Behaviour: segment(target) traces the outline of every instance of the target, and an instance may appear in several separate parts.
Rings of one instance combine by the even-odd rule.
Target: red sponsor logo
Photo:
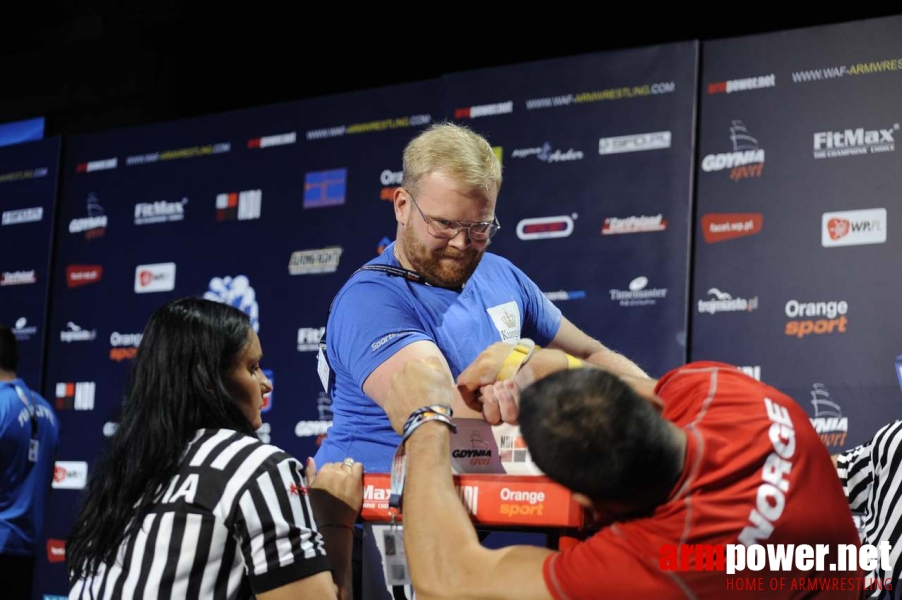
[[[58,465],[54,465],[53,480],[59,483],[65,480],[67,472],[64,468]]]
[[[840,218],[832,218],[828,220],[827,227],[829,235],[832,240],[838,240],[849,234],[851,230],[851,223],[849,220]]]
[[[142,270],[139,274],[139,281],[141,286],[146,286],[150,284],[153,280],[153,273],[148,270]]]
[[[725,93],[727,92],[727,81],[711,83],[708,86],[708,94]]]
[[[101,265],[69,265],[66,270],[66,278],[68,287],[72,288],[94,283],[100,280],[102,276],[103,268]]]
[[[78,163],[76,167],[76,172],[78,173],[82,173],[87,172],[88,164],[86,163]]]
[[[261,138],[256,138],[248,141],[247,146],[249,149],[260,148],[261,146]]]
[[[47,541],[47,557],[49,563],[56,563],[65,562],[65,540],[49,539]]]
[[[763,225],[763,215],[759,213],[712,213],[703,215],[701,222],[703,237],[709,244],[752,235],[759,233]]]
[[[306,487],[297,485],[292,483],[289,487],[289,493],[292,495],[304,495],[304,496],[308,495],[309,489]]]

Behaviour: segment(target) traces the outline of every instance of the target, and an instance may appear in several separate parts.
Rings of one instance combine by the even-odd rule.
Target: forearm
[[[626,375],[643,378],[649,377],[640,367],[626,357],[603,346],[586,357],[579,357],[587,362],[602,368],[618,376]]]
[[[332,578],[338,588],[338,600],[352,600],[353,596],[352,592],[353,588],[352,571],[351,565],[353,542],[353,531],[352,527],[324,525],[320,529],[327,555],[332,567]]]
[[[460,587],[467,582],[468,564],[481,549],[474,527],[455,489],[451,472],[450,449],[450,430],[444,423],[428,422],[417,429],[407,442],[407,473],[404,491],[403,518],[406,531],[405,544],[413,584],[419,598],[439,597],[443,594],[453,593],[460,597]]]

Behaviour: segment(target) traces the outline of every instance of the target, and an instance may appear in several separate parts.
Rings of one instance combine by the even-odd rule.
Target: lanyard
[[[356,270],[351,277],[362,271],[374,271],[383,272],[391,276],[401,277],[411,282],[432,287],[437,287],[430,283],[420,274],[414,271],[400,267],[380,264],[374,265],[365,265]],[[321,337],[319,344],[321,351],[326,352],[326,332],[324,331]],[[443,288],[459,292],[463,290],[463,287],[459,288]],[[334,303],[334,298],[333,303],[329,309],[330,314]]]

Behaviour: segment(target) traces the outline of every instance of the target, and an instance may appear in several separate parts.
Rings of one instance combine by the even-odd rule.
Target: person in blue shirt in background
[[[51,405],[16,375],[19,360],[18,343],[13,332],[8,326],[0,325],[0,580],[3,590],[3,597],[12,600],[31,600],[36,547],[41,537],[45,510],[53,478],[54,458],[59,441],[59,424]]]

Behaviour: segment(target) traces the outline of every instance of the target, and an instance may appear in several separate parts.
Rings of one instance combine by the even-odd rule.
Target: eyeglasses
[[[470,241],[485,241],[493,237],[501,227],[496,215],[491,222],[483,222],[469,223],[439,219],[425,215],[410,192],[405,189],[413,204],[427,225],[427,231],[434,237],[441,239],[452,239],[462,230],[466,230]]]

